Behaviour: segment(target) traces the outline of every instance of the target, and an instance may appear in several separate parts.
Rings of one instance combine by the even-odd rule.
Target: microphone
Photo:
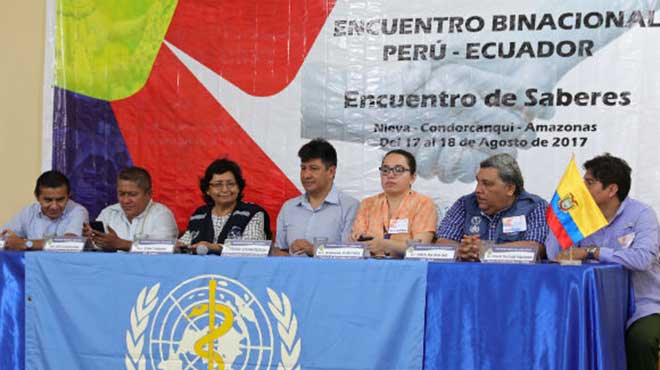
[[[196,248],[196,254],[199,255],[207,255],[209,251],[208,247],[204,245],[201,245]]]

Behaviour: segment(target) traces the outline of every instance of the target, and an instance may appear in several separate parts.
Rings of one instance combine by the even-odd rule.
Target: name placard
[[[130,253],[151,254],[171,254],[174,252],[175,240],[169,239],[144,239],[133,242]]]
[[[86,237],[58,237],[54,238],[45,240],[44,246],[43,250],[50,252],[66,252],[70,253],[77,252],[82,252],[86,241]]]
[[[221,255],[225,257],[264,257],[268,256],[271,246],[271,240],[226,240],[223,247]]]
[[[514,247],[498,245],[494,245],[486,248],[481,259],[481,262],[488,263],[516,263],[531,264],[536,262],[537,250],[536,246],[524,246]]]
[[[325,245],[321,245],[316,248],[315,255],[316,258],[327,259],[360,259],[364,258],[364,244],[359,242],[353,242],[349,243],[326,243]]]
[[[431,261],[446,262],[455,262],[457,245],[443,244],[430,244],[414,243],[412,244],[408,244],[404,259]]]
[[[0,236],[0,250],[4,250],[5,245],[6,241],[5,237],[4,236]]]

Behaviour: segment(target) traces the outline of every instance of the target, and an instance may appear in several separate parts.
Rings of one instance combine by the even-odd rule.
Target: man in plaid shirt
[[[524,190],[524,182],[518,165],[514,158],[507,154],[497,154],[481,162],[476,178],[477,182],[475,191],[458,199],[449,210],[440,224],[437,233],[438,243],[458,244],[457,254],[462,261],[478,261],[480,240],[491,240],[498,244],[506,244],[510,246],[537,246],[540,257],[545,255],[544,244],[548,231],[545,214],[548,203],[541,198]]]

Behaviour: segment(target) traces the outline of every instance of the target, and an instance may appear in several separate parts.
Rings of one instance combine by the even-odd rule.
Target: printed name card
[[[443,245],[439,244],[431,244],[413,243],[408,245],[404,258],[414,260],[436,261],[443,262],[453,262],[456,258],[456,252],[457,246],[447,244]]]
[[[315,258],[328,259],[360,259],[364,258],[365,249],[364,248],[364,244],[359,242],[353,242],[349,243],[328,243],[317,247],[315,253]]]
[[[6,240],[4,236],[0,236],[0,250],[3,250],[4,249]]]
[[[268,256],[271,246],[271,240],[226,240],[223,247],[222,252],[222,257],[264,257]]]
[[[174,252],[175,240],[169,239],[142,239],[134,242],[129,253],[154,254],[171,254]]]
[[[47,239],[46,238],[43,250],[51,252],[82,252],[86,241],[86,237],[55,237],[57,238]]]
[[[536,262],[537,252],[537,248],[534,246],[528,246],[510,247],[498,245],[494,245],[486,248],[481,259],[481,262],[488,263],[517,263],[532,264]]]

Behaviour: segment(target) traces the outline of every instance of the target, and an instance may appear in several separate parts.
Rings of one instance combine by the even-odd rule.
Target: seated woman
[[[206,169],[204,177],[200,179],[200,189],[206,204],[198,208],[189,219],[189,223],[186,231],[179,241],[178,245],[187,246],[196,252],[198,247],[205,246],[210,254],[221,254],[223,242],[228,239],[266,240],[272,238],[268,214],[263,208],[255,204],[242,201],[244,188],[246,184],[238,164],[228,159],[218,159],[211,163]]]
[[[435,205],[431,198],[417,193],[411,188],[416,178],[416,161],[412,154],[404,150],[397,149],[389,152],[384,157],[380,168],[381,184],[384,192],[372,197],[367,198],[362,201],[352,229],[352,238],[357,241],[361,240],[365,241],[372,256],[390,256],[394,258],[402,258],[405,253],[406,245],[406,240],[415,240],[425,243],[431,243],[436,229],[438,218]]]

